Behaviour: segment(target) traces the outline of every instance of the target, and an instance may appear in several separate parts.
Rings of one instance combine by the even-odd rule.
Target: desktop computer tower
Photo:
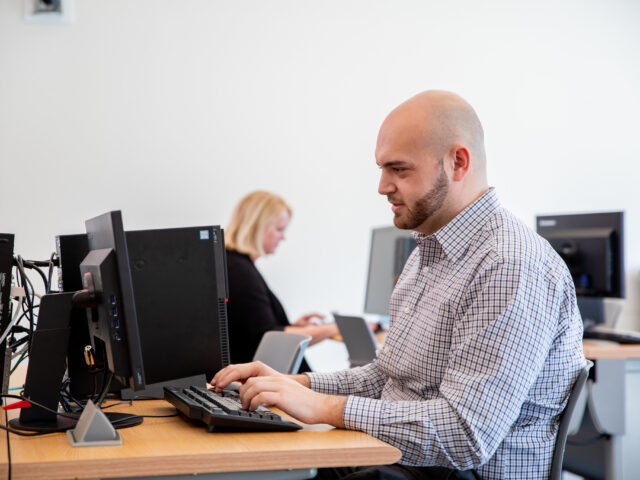
[[[0,233],[0,335],[5,333],[11,321],[11,289],[13,258],[14,238],[13,234]],[[7,393],[9,380],[11,352],[7,351],[7,338],[0,344],[0,367],[2,368],[1,393]]]
[[[147,385],[205,373],[209,380],[221,366],[229,364],[226,309],[227,288],[226,281],[226,258],[222,230],[216,226],[156,230],[130,231],[126,233],[136,306],[138,317]],[[219,338],[224,338],[225,342],[218,342]]]
[[[146,381],[147,385],[160,384],[204,374],[209,380],[217,370],[229,363],[226,309],[227,288],[226,279],[226,258],[222,230],[217,226],[127,231],[126,236]],[[68,363],[71,394],[77,398],[85,398],[95,391],[94,382],[100,384],[102,376],[90,373],[84,359],[84,346],[90,342],[85,310],[77,310],[73,313]],[[60,286],[63,291],[73,291],[82,288],[78,266],[88,251],[86,234],[58,236],[56,240],[60,262]],[[133,393],[116,384],[111,387],[110,392],[121,392],[123,397],[130,398]],[[141,392],[134,395],[153,396],[157,394]],[[97,351],[97,363],[104,361]]]

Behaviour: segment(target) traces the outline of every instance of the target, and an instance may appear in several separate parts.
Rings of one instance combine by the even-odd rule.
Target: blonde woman
[[[271,330],[282,330],[295,333],[303,333],[311,336],[313,344],[337,334],[338,330],[335,324],[315,324],[313,318],[322,319],[322,315],[311,313],[303,316],[292,324],[288,320],[285,311],[277,298],[271,291],[255,265],[255,261],[260,257],[275,253],[279,243],[285,238],[285,232],[290,220],[292,212],[288,204],[279,196],[265,191],[257,191],[244,196],[236,207],[230,222],[225,231],[229,285],[228,318],[231,363],[250,362],[264,333]],[[299,371],[308,371],[308,366],[304,361]]]

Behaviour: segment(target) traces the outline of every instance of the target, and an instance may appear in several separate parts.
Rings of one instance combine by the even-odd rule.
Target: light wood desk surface
[[[640,358],[640,345],[636,344],[618,344],[611,342],[599,342],[591,340],[585,340],[583,343],[583,349],[585,357],[592,360],[603,359],[629,359]]]
[[[123,446],[74,448],[70,446],[65,435],[60,433],[35,437],[11,436],[12,480],[33,479],[51,480],[70,478],[90,478],[223,472],[309,468],[336,466],[388,464],[399,461],[401,454],[397,449],[361,432],[337,429],[327,426],[310,426],[298,432],[242,433],[207,433],[203,424],[189,423],[182,417],[145,418],[142,425],[119,430],[123,441]],[[173,414],[175,410],[167,401],[135,401],[133,406],[121,405],[108,410],[155,415]]]

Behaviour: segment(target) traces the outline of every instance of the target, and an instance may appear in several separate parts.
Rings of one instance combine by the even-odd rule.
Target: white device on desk
[[[356,316],[347,316],[334,313],[333,315],[337,324],[344,343],[349,354],[350,367],[364,366],[374,360],[376,356],[377,347],[377,343],[372,330],[367,323],[364,317]]]

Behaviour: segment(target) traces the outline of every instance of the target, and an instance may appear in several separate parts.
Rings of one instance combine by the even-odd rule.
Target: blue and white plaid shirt
[[[565,406],[574,381],[585,362],[582,350],[582,322],[576,305],[574,285],[565,265],[549,244],[501,207],[493,188],[433,235],[415,234],[418,243],[398,281],[390,302],[390,325],[386,341],[376,360],[369,365],[330,374],[309,373],[311,388],[324,393],[348,395],[343,417],[346,428],[361,430],[399,448],[405,465],[437,465],[461,470],[476,469],[483,479],[541,479],[548,478],[558,425],[558,416]]]

